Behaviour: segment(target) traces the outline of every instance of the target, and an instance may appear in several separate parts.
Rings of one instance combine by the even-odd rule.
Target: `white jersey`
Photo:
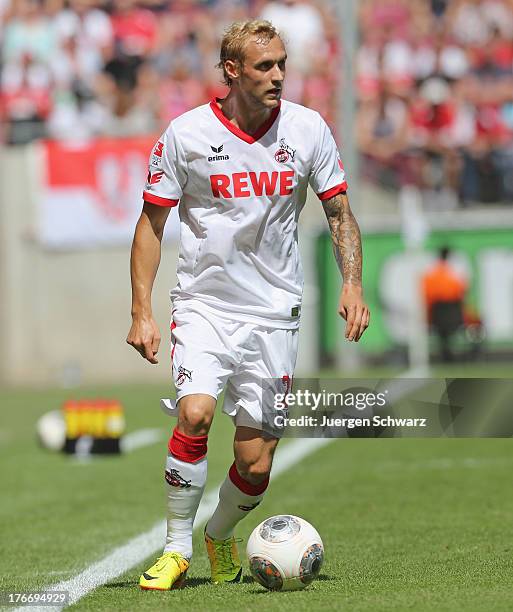
[[[294,103],[283,101],[257,133],[251,136],[239,129],[226,118],[215,100],[174,118],[150,155],[149,172],[143,198],[148,203],[170,207],[179,204],[180,230],[180,248],[177,270],[178,284],[170,293],[175,307],[188,300],[204,309],[212,308],[218,314],[237,320],[288,329],[298,327],[303,285],[303,277],[297,241],[297,220],[305,202],[308,182],[322,201],[347,190],[345,174],[334,140],[327,125],[318,113]]]

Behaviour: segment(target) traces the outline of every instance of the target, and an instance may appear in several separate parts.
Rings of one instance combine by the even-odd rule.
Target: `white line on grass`
[[[459,469],[480,469],[492,467],[509,467],[513,462],[513,458],[507,457],[467,457],[465,458],[438,458],[421,461],[405,462],[391,460],[383,462],[376,466],[374,471],[377,473],[390,473],[394,474],[399,471],[406,472],[429,471]]]
[[[115,549],[108,555],[99,561],[91,565],[75,577],[46,587],[44,591],[69,591],[69,604],[73,604],[97,588],[118,577],[140,563],[163,547],[165,541],[166,521],[158,521],[150,530],[133,538],[123,545]],[[334,439],[302,439],[293,441],[278,448],[273,464],[272,479],[276,478],[300,461],[320,448],[330,443]],[[199,507],[194,526],[196,531],[211,515],[217,504],[219,487],[205,494]],[[53,606],[41,608],[30,606],[31,612],[49,612],[53,610],[61,610],[62,607]],[[22,606],[16,610],[26,610],[28,607]]]
[[[165,435],[165,430],[156,428],[152,429],[148,428],[134,431],[126,434],[121,438],[120,444],[122,452],[129,453],[144,447],[149,446],[161,441]]]

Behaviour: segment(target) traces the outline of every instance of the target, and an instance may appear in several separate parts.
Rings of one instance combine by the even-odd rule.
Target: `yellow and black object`
[[[120,454],[120,441],[125,430],[125,421],[123,408],[119,401],[102,399],[83,399],[81,400],[69,400],[64,403],[62,408],[66,427],[66,437],[64,452],[68,454]]]

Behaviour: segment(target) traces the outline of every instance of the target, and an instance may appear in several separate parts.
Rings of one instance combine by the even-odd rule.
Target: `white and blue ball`
[[[247,546],[247,553],[250,571],[254,579],[270,591],[286,591],[303,589],[307,586],[318,576],[324,560],[324,548],[320,536],[314,527],[302,518],[291,515],[277,515],[267,519],[256,527],[249,538]]]

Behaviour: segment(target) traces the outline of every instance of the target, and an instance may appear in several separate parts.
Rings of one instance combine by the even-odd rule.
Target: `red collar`
[[[224,114],[222,110],[217,103],[220,99],[215,97],[210,103],[211,108],[216,116],[225,127],[242,140],[250,144],[255,143],[267,133],[274,123],[280,112],[281,101],[277,108],[273,109],[269,118],[262,124],[254,135],[249,135],[231,122]]]

